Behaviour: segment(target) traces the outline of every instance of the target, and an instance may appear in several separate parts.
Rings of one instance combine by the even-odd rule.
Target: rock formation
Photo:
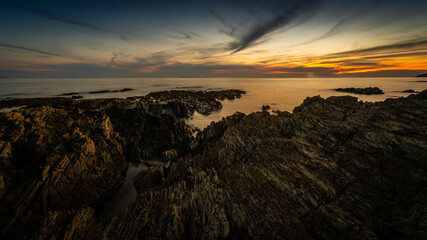
[[[392,99],[376,103],[360,102],[354,97],[308,98],[291,113],[276,111],[276,115],[271,115],[266,111],[246,115],[237,113],[211,125],[197,135],[196,139],[191,138],[192,130],[178,119],[199,110],[206,113],[217,108],[213,100],[240,95],[237,91],[223,94],[178,91],[156,93],[128,99],[69,100],[47,106],[33,107],[0,114],[0,202],[2,239],[277,239],[425,239],[427,235],[427,91],[406,98]],[[128,161],[140,161],[151,157],[163,159],[165,164],[152,167],[133,178],[139,196],[133,206],[111,219],[102,218],[97,211],[103,200],[119,184]]]
[[[263,110],[261,111],[266,111],[270,109],[270,106],[268,105],[263,105],[261,109]]]
[[[261,112],[248,115],[238,113],[208,127],[197,136],[197,143],[190,154],[166,165],[154,167],[136,177],[135,181],[138,191],[138,198],[134,206],[113,219],[104,233],[104,239],[216,239],[220,238],[243,239],[425,239],[427,232],[427,195],[426,182],[427,161],[427,90],[418,95],[413,95],[405,99],[391,99],[376,104],[359,102],[353,97],[307,98],[293,113],[281,112],[276,116]]]
[[[0,239],[97,239],[102,231],[102,219],[96,211],[117,188],[123,179],[129,161],[141,161],[152,158],[168,160],[173,159],[189,151],[192,138],[192,129],[177,115],[180,111],[187,112],[193,109],[203,109],[198,104],[206,105],[206,97],[201,93],[193,94],[188,100],[192,105],[180,104],[181,110],[177,111],[177,106],[166,101],[144,97],[128,99],[101,99],[77,101],[67,98],[28,99],[1,101],[4,106],[27,105],[27,107],[16,111],[0,113],[0,212],[2,217],[0,221]],[[215,98],[231,97],[236,92],[211,92],[209,100],[214,101],[217,108],[222,106]]]
[[[418,93],[414,90],[412,89],[408,89],[401,92],[408,93]]]
[[[358,94],[372,95],[375,94],[384,94],[384,92],[380,89],[377,87],[358,88],[356,88],[350,87],[352,88],[340,88],[332,89],[338,92],[346,92]]]

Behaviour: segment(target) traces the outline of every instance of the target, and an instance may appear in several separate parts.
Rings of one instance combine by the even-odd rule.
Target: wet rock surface
[[[350,87],[352,88],[340,88],[332,89],[338,92],[345,92],[359,94],[369,95],[380,94],[384,94],[384,92],[380,89],[377,87],[358,88],[356,88]]]
[[[125,99],[105,99],[72,101],[0,114],[0,202],[2,239],[298,239],[425,239],[427,232],[427,138],[427,90],[409,97],[374,103],[363,103],[350,96],[324,98],[318,97],[308,98],[291,113],[278,111],[274,116],[265,111],[248,115],[237,113],[209,126],[193,139],[191,130],[180,118],[200,109],[216,109],[202,107],[216,99],[238,97],[240,92],[219,92],[215,93],[172,91]],[[133,206],[111,219],[102,218],[96,210],[101,201],[119,185],[129,161],[141,161],[155,157],[166,163],[153,166],[137,175],[134,180],[138,196]]]

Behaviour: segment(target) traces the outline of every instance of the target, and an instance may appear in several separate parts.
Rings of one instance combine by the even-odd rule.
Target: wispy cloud
[[[266,35],[270,33],[279,29],[285,28],[289,29],[305,21],[313,14],[317,1],[313,0],[307,0],[300,2],[294,6],[276,15],[272,18],[264,22],[257,23],[245,34],[236,42],[230,43],[230,50],[232,50],[232,54],[236,53],[245,49],[255,44],[262,38]]]
[[[335,54],[327,55],[327,57],[338,57],[353,54],[365,54],[383,52],[390,52],[401,53],[403,49],[404,50],[407,51],[413,49],[422,50],[426,50],[427,48],[427,39],[416,39],[408,41],[400,42],[399,42],[391,44],[381,45],[373,47],[354,50],[336,53]]]
[[[33,15],[51,20],[71,25],[71,26],[75,26],[83,28],[85,28],[97,31],[107,31],[106,29],[100,26],[94,24],[81,21],[66,17],[54,12],[43,9],[25,6],[18,4],[10,2],[5,2],[7,3],[3,3],[4,5],[18,9]]]
[[[231,37],[232,37],[235,35],[236,31],[236,26],[235,26],[224,19],[221,14],[216,11],[215,11],[211,9],[210,12],[214,17],[215,18],[222,23],[223,27],[220,27],[219,30],[220,33],[223,33]]]
[[[13,45],[9,44],[5,44],[1,43],[0,46],[1,47],[11,49],[27,51],[41,54],[49,56],[55,56],[59,57],[62,55],[55,53],[48,52],[46,51],[37,49],[23,46]]]

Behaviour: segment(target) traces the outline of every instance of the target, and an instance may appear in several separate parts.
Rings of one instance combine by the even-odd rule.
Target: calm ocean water
[[[319,95],[323,97],[346,95],[353,95],[364,101],[381,101],[385,99],[406,96],[410,95],[401,91],[408,89],[419,91],[427,89],[427,82],[418,82],[421,78],[279,78],[275,79],[249,78],[49,78],[45,79],[29,78],[8,78],[0,80],[0,99],[13,98],[46,97],[55,96],[69,92],[77,92],[85,98],[106,98],[117,97],[121,98],[148,94],[155,91],[170,90],[206,90],[239,89],[248,92],[241,99],[223,101],[223,109],[208,116],[204,116],[196,113],[188,122],[200,128],[204,128],[212,121],[217,121],[236,112],[250,113],[261,110],[261,106],[267,104],[271,106],[271,110],[281,110],[292,111],[294,107],[300,105],[306,97]],[[380,88],[386,93],[382,95],[373,95],[369,96],[335,92],[330,89],[341,87],[368,87],[375,86]],[[124,89],[122,88],[133,88],[133,91],[118,93],[90,94],[91,91]]]

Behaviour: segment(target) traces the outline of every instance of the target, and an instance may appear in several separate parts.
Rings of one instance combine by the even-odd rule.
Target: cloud
[[[343,17],[328,31],[320,36],[298,45],[308,44],[328,38],[336,35],[347,30],[348,30],[349,25],[354,24],[355,20],[360,19],[366,18],[366,16],[370,14],[379,7],[380,4],[385,2],[385,0],[372,0],[374,1],[362,2],[358,2],[363,7],[356,9],[355,12],[350,13]],[[340,12],[345,13],[352,11],[353,8],[357,8],[359,6],[352,5],[356,2],[352,2],[351,5],[346,5],[349,3],[345,2],[343,6],[344,8],[339,10]],[[385,21],[379,21],[378,18],[375,22],[370,22],[370,26],[371,29],[380,25]],[[389,18],[387,22],[390,22]],[[336,13],[339,14],[341,13]]]
[[[407,50],[416,49],[418,50],[423,49],[427,49],[427,40],[425,39],[419,40],[421,39],[417,39],[413,40],[384,45],[377,46],[373,47],[354,50],[337,53],[331,54],[326,56],[333,57],[337,57],[349,55],[354,54],[366,54],[382,52],[392,52],[401,53],[402,50],[409,51]]]
[[[62,55],[58,54],[49,52],[33,48],[29,48],[29,47],[15,45],[7,44],[0,44],[0,48],[1,47],[12,49],[22,50],[26,51],[33,52],[41,54],[48,56],[55,56],[59,57]]]
[[[401,70],[384,70],[367,72],[349,73],[345,73],[338,75],[341,77],[413,77],[426,72],[426,70],[409,70],[403,69]]]
[[[257,24],[250,29],[250,31],[243,35],[240,40],[237,41],[230,44],[230,50],[232,50],[232,54],[236,53],[245,49],[257,43],[257,41],[266,35],[274,31],[285,27],[289,29],[301,23],[306,21],[313,13],[317,1],[313,0],[308,0],[300,2],[294,6],[276,15],[272,18],[266,21]]]
[[[190,39],[199,38],[203,38],[202,36],[196,33],[192,32],[176,31],[175,30],[176,35],[177,33],[179,37],[178,38]],[[175,37],[174,35],[173,37]]]
[[[219,28],[219,32],[222,33],[223,33],[231,37],[232,37],[235,35],[236,31],[236,27],[228,22],[217,12],[211,9],[210,12],[214,17],[215,18],[223,24],[224,28]]]
[[[52,20],[68,24],[72,26],[76,26],[78,27],[85,28],[97,31],[107,31],[104,28],[93,24],[65,17],[53,12],[47,10],[25,6],[9,2],[6,2],[5,5],[21,10],[30,14],[51,20]]]

